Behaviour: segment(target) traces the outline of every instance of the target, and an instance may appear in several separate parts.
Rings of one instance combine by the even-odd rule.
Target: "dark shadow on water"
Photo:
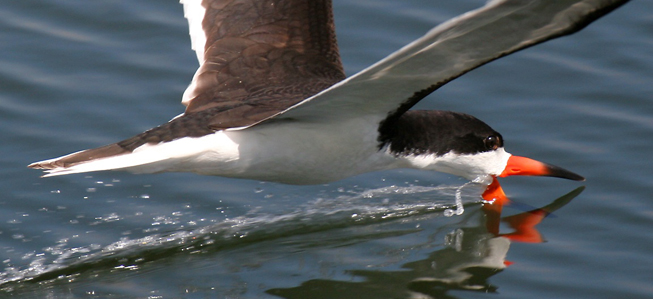
[[[511,242],[539,243],[544,241],[536,226],[547,216],[566,205],[583,191],[585,187],[580,187],[562,196],[543,207],[507,217],[501,218],[502,207],[510,204],[498,185],[500,193],[494,190],[493,196],[499,194],[498,198],[485,198],[492,200],[483,204],[482,211],[479,215],[484,218],[478,226],[457,228],[447,235],[446,247],[431,253],[426,259],[409,262],[402,265],[402,270],[395,271],[367,270],[349,269],[348,273],[355,277],[357,281],[348,281],[321,279],[308,280],[296,287],[268,289],[266,293],[285,298],[417,298],[457,298],[448,293],[453,290],[462,290],[489,293],[495,292],[499,288],[488,281],[491,277],[505,270],[511,264],[506,258]],[[502,221],[514,231],[502,233],[499,226]]]

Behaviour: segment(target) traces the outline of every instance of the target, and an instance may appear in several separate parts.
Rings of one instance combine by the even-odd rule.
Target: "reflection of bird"
[[[545,217],[567,205],[583,191],[585,187],[580,187],[555,200],[546,206],[503,218],[501,218],[501,204],[484,204],[479,213],[473,208],[464,221],[465,225],[452,230],[445,238],[446,246],[430,253],[424,258],[402,264],[400,268],[392,266],[386,268],[358,269],[347,270],[347,274],[355,277],[346,280],[320,279],[313,279],[306,281],[295,287],[270,289],[265,292],[284,298],[358,298],[362,297],[387,298],[457,298],[449,293],[453,290],[463,290],[481,292],[495,292],[498,287],[489,283],[490,278],[506,269],[512,263],[506,259],[510,246],[514,242],[538,243],[543,241],[537,227]],[[499,226],[500,221],[506,222],[515,231],[501,234]],[[424,247],[416,246],[405,251],[417,250]],[[424,254],[413,253],[406,256],[423,256]]]
[[[568,171],[524,158],[512,156],[504,151],[502,136],[480,120],[466,114],[444,111],[408,111],[414,104],[444,84],[485,63],[521,49],[577,30],[626,1],[622,0],[602,1],[593,0],[556,2],[544,1],[492,1],[484,7],[440,25],[419,39],[356,75],[346,79],[340,61],[329,0],[182,0],[189,23],[192,45],[201,64],[183,98],[186,111],[169,122],[128,139],[113,144],[31,164],[32,168],[47,169],[48,176],[117,169],[139,172],[186,171],[204,174],[301,184],[327,182],[370,171],[404,167],[439,171],[481,180],[490,175],[547,175],[579,180],[583,177]]]

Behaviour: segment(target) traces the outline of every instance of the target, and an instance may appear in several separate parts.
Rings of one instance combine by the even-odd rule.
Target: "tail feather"
[[[47,170],[44,177],[86,172],[129,168],[166,159],[165,153],[144,154],[140,153],[136,154],[136,149],[140,148],[147,145],[155,145],[165,143],[191,135],[202,136],[212,132],[209,130],[196,130],[190,133],[188,131],[198,125],[193,117],[178,117],[169,122],[122,141],[112,144],[92,149],[84,150],[60,157],[33,163],[27,166],[30,168]]]
[[[102,147],[80,151],[56,158],[32,163],[28,165],[29,168],[46,170],[44,177],[95,171],[115,169],[122,168],[135,165],[129,162],[130,166],[123,163],[115,163],[117,158],[122,157],[132,152],[116,144],[111,144]]]
[[[212,134],[201,138],[190,137],[177,139],[173,141],[154,144],[146,143],[132,150],[123,147],[121,142],[97,148],[82,151],[56,158],[33,163],[27,166],[34,169],[44,169],[46,173],[44,177],[109,170],[124,170],[134,173],[156,173],[170,171],[191,171],[194,165],[184,165],[195,158],[201,157],[203,153],[212,152],[223,145],[227,149],[225,153],[229,154],[227,158],[233,160],[237,155],[237,144],[223,134]],[[203,166],[205,162],[196,162]]]
[[[131,152],[116,144],[111,144],[102,147],[80,151],[65,156],[33,163],[27,166],[30,168],[50,170],[62,168],[67,168],[90,161],[115,156],[121,155]]]
[[[168,160],[170,157],[165,153],[158,153],[145,150],[127,151],[129,150],[120,150],[118,145],[113,144],[107,146],[81,151],[57,158],[33,163],[27,166],[36,169],[44,169],[46,173],[43,177],[47,177],[90,172],[113,170],[126,170],[136,173],[151,173],[165,171],[168,164],[164,163],[156,163]]]

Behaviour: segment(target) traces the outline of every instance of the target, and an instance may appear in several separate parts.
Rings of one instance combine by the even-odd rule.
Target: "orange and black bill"
[[[579,181],[584,181],[585,178],[577,174],[557,166],[551,165],[528,158],[514,155],[509,158],[506,168],[499,176],[504,177],[516,175],[531,176],[545,176],[556,177]]]

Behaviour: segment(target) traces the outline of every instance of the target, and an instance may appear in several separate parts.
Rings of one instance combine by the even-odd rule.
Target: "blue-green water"
[[[546,243],[526,243],[488,233],[485,213],[478,201],[480,186],[462,189],[467,211],[461,216],[445,217],[442,209],[454,203],[456,188],[466,182],[446,175],[403,170],[367,174],[327,185],[295,186],[183,174],[137,175],[114,172],[40,179],[39,172],[25,168],[27,163],[120,140],[166,121],[184,110],[179,101],[198,64],[190,44],[181,6],[173,0],[91,1],[21,0],[0,3],[0,135],[0,297],[49,298],[451,298],[653,298],[653,237],[652,169],[653,133],[653,24],[653,1],[633,1],[576,34],[512,55],[463,76],[420,103],[420,108],[453,110],[474,114],[504,134],[508,151],[563,166],[588,177],[583,183],[544,178],[507,178],[501,184],[516,204],[504,208],[504,217],[546,205],[581,186],[587,188],[565,205],[572,195],[556,202],[560,208],[536,227]],[[417,38],[437,24],[485,3],[477,1],[344,1],[334,0],[339,43],[347,74],[352,74]],[[509,233],[511,228],[503,224],[499,233]]]

